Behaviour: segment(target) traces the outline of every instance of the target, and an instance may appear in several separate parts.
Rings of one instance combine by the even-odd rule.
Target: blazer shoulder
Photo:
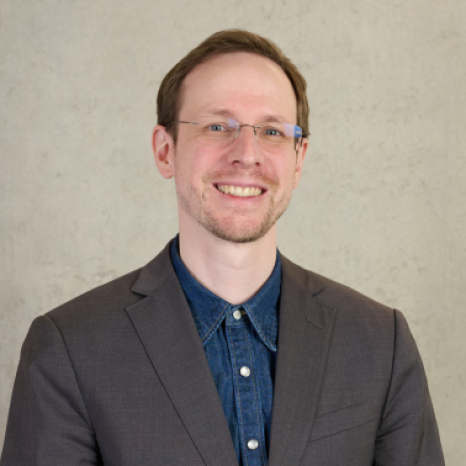
[[[326,277],[319,275],[318,276],[324,285],[324,288],[319,295],[319,299],[340,311],[344,311],[348,312],[359,309],[364,310],[364,312],[373,312],[393,316],[393,309],[361,293],[350,287],[332,280]]]
[[[82,294],[46,313],[46,316],[56,323],[77,317],[82,318],[90,318],[94,315],[102,315],[124,309],[128,306],[141,299],[139,295],[131,291],[131,289],[138,278],[142,269],[138,269],[131,272],[90,290]]]
[[[173,271],[169,251],[171,241],[161,252],[145,266],[95,288],[59,306],[46,314],[50,318],[56,323],[61,322],[74,321],[78,319],[101,320],[121,314],[128,307],[149,295],[156,287],[160,286]]]
[[[312,294],[317,301],[335,310],[340,313],[351,314],[375,315],[380,317],[393,319],[394,313],[393,309],[366,296],[350,287],[309,270],[303,268],[287,259],[282,256],[283,269],[283,273],[298,283],[300,287],[305,288],[307,292]]]

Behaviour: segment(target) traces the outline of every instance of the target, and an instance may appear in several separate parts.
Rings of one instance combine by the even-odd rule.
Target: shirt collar
[[[177,235],[170,248],[171,258],[177,275],[189,305],[200,337],[203,345],[207,343],[226,317],[236,309],[243,308],[262,342],[272,351],[276,352],[276,340],[278,324],[278,302],[280,294],[281,280],[281,261],[278,249],[274,268],[269,278],[254,296],[241,305],[234,305],[224,300],[209,290],[196,280],[183,263],[179,254],[179,235]]]

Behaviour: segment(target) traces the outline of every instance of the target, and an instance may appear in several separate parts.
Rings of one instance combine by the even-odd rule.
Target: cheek
[[[184,187],[200,185],[204,177],[208,170],[208,166],[206,162],[205,154],[200,153],[200,151],[190,151],[189,155],[188,157],[186,152],[182,154],[180,150],[175,157],[175,177],[179,183],[184,183]]]
[[[296,174],[296,164],[294,160],[285,160],[281,163],[275,167],[277,175],[280,179],[282,185],[287,188],[292,188],[294,189],[297,177]]]

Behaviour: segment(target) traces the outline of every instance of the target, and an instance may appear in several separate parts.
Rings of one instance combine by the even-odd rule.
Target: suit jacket
[[[173,268],[167,246],[153,261],[143,268],[93,290],[34,320],[24,344],[13,393],[1,466],[74,466],[94,465],[131,466],[237,466],[237,459],[220,400],[190,311]],[[385,307],[343,286],[305,270],[282,257],[282,282],[277,362],[269,466],[297,466],[444,465],[437,428],[421,360],[402,313]]]

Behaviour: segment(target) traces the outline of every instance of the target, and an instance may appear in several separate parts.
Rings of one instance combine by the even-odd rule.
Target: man
[[[285,466],[310,465],[444,465],[435,419],[419,354],[403,316],[343,286],[296,266],[276,251],[276,224],[299,182],[308,143],[308,111],[305,80],[278,48],[262,37],[243,31],[224,31],[211,36],[172,69],[161,84],[158,101],[159,123],[153,131],[153,146],[157,167],[164,178],[175,178],[179,213],[179,235],[149,265],[88,293],[35,320],[25,342],[13,394],[1,466],[51,465],[211,465]]]

